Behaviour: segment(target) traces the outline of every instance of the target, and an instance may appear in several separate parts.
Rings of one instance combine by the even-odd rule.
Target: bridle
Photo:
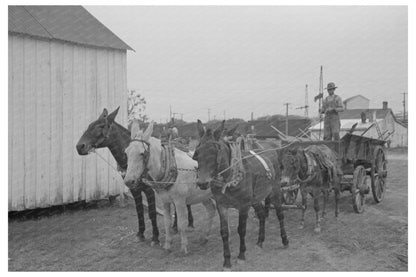
[[[219,153],[223,147],[221,143],[216,141],[209,141],[205,143],[208,144],[213,144],[215,147],[217,151],[217,155],[216,159],[215,164],[214,176],[213,181],[221,183],[224,183],[223,177],[221,174],[225,172],[220,170],[222,169],[219,168],[221,164],[221,158],[219,155]],[[197,151],[200,146],[199,144],[196,149],[195,153],[198,153],[198,151]]]

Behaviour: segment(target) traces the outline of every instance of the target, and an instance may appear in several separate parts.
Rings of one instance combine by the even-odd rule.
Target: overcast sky
[[[128,51],[127,62],[128,88],[138,90],[147,100],[147,114],[155,121],[166,121],[169,116],[169,104],[174,112],[182,113],[185,121],[207,120],[209,108],[211,118],[222,119],[225,111],[227,118],[235,117],[249,119],[252,111],[255,118],[260,116],[285,113],[285,102],[291,103],[289,113],[303,115],[303,111],[295,108],[305,104],[305,83],[309,86],[310,117],[317,115],[317,107],[312,98],[318,93],[320,65],[323,66],[324,85],[331,81],[338,86],[336,93],[344,99],[359,94],[369,98],[371,108],[381,108],[383,101],[387,101],[395,113],[403,110],[403,92],[407,92],[407,61],[408,45],[407,8],[398,6],[339,7],[235,6],[85,6],[90,12],[136,51]]]

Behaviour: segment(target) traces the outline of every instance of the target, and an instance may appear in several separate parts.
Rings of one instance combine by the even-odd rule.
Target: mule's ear
[[[224,129],[225,120],[223,120],[219,127],[218,126],[214,132],[214,136],[215,140],[219,140]]]
[[[107,117],[108,116],[108,112],[106,108],[104,108],[102,113],[99,117],[99,119],[102,119]]]
[[[235,127],[228,131],[227,130],[227,134],[225,135],[229,136],[233,136],[233,135],[237,129],[238,127],[238,123]]]
[[[131,126],[131,139],[137,138],[135,137],[141,132],[140,128],[140,124],[138,120],[137,119],[133,119]]]
[[[148,141],[150,139],[151,135],[153,132],[154,121],[151,121],[149,125],[143,135],[143,139],[144,141]]]
[[[118,113],[120,107],[120,105],[117,109],[107,116],[107,120],[111,123],[113,123],[115,118]]]
[[[205,132],[205,130],[201,121],[198,118],[197,123],[197,128],[199,137],[202,138],[204,136]]]

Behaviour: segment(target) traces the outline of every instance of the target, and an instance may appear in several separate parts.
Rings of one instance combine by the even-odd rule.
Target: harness
[[[175,149],[169,142],[166,146],[162,144],[161,158],[160,156],[161,164],[161,169],[159,173],[155,178],[155,180],[148,180],[148,166],[147,166],[150,156],[150,144],[146,141],[139,139],[134,139],[131,141],[137,141],[147,145],[143,154],[143,158],[145,166],[145,168],[140,178],[144,183],[152,188],[158,192],[170,190],[169,189],[173,186],[176,181],[178,173],[175,156],[174,153]]]
[[[307,161],[308,169],[307,174],[307,178],[302,180],[302,178],[301,180],[298,173],[297,177],[297,181],[301,183],[307,183],[311,181],[316,176],[316,172],[315,168],[317,165],[317,164],[314,158],[308,153],[304,151],[303,153]]]

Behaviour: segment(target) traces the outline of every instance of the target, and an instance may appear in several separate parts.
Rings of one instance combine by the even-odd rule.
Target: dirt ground
[[[266,239],[262,251],[255,248],[258,230],[258,222],[251,209],[246,238],[247,250],[246,255],[247,261],[243,264],[236,263],[239,245],[237,230],[238,217],[236,211],[230,212],[231,228],[231,245],[233,270],[238,271],[408,271],[408,168],[407,153],[394,152],[388,155],[388,185],[384,200],[379,204],[375,204],[370,194],[367,199],[364,214],[353,213],[350,192],[344,192],[341,197],[340,214],[338,220],[334,216],[334,201],[332,193],[326,219],[322,225],[322,232],[318,234],[313,233],[314,221],[314,214],[311,201],[307,213],[305,229],[298,230],[300,211],[293,210],[285,212],[286,229],[291,243],[289,249],[283,249],[279,233],[278,223],[273,209],[266,225]],[[136,238],[137,220],[133,202],[129,201],[127,206],[123,207],[116,205],[93,209],[68,212],[36,220],[14,220],[9,222],[8,261],[10,271],[221,271],[223,261],[222,242],[219,232],[219,220],[216,214],[209,242],[201,246],[198,239],[201,229],[204,210],[201,204],[193,206],[196,230],[188,233],[190,254],[184,255],[180,253],[180,235],[173,236],[173,252],[167,253],[160,247],[150,247],[151,226],[146,214],[146,241],[141,243]],[[158,219],[162,242],[164,239],[163,218],[159,215]]]

